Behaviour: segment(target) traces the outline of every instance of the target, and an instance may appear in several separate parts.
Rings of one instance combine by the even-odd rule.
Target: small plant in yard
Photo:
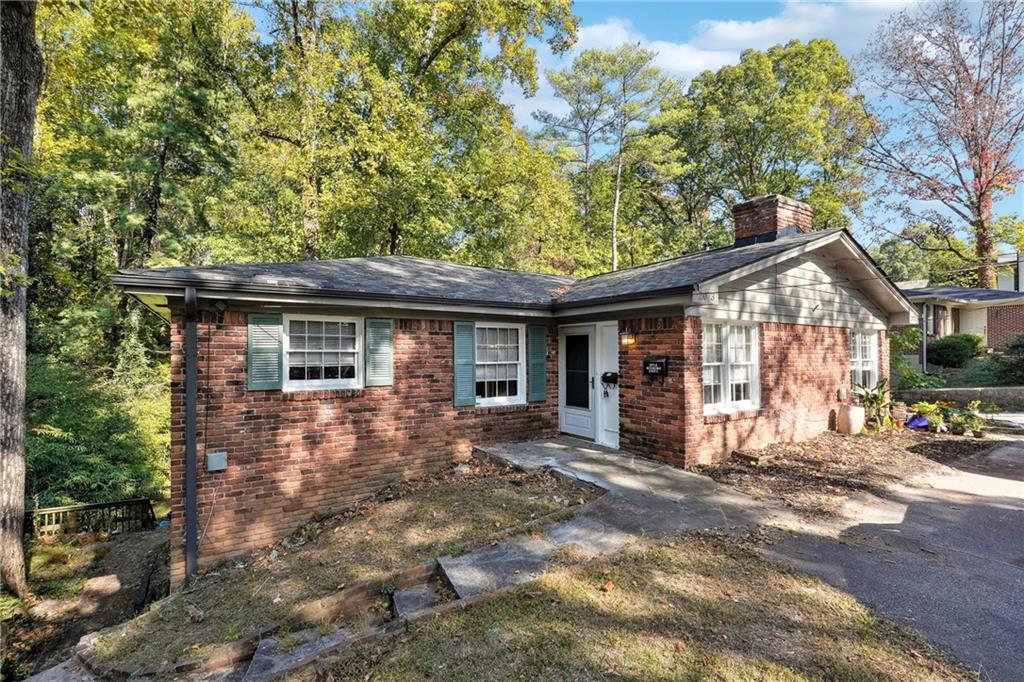
[[[861,384],[855,386],[854,391],[865,410],[868,421],[879,428],[891,422],[889,418],[888,409],[890,404],[887,379],[881,378],[873,389]]]

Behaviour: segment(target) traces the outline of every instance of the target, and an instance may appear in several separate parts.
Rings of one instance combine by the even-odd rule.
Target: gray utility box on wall
[[[227,451],[213,451],[206,454],[206,471],[211,472],[224,471],[227,467]]]

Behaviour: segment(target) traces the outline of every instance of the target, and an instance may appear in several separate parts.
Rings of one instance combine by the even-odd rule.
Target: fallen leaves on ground
[[[886,432],[848,436],[829,431],[802,443],[778,443],[757,451],[757,455],[772,457],[769,464],[760,467],[731,460],[717,465],[699,467],[699,471],[722,483],[733,486],[758,498],[781,500],[796,511],[808,517],[832,517],[837,515],[844,502],[861,493],[879,494],[889,486],[938,469],[942,466],[992,447],[992,442],[973,438],[905,430],[891,430]]]

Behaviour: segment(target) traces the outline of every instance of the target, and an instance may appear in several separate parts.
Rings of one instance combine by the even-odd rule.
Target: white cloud
[[[748,48],[763,49],[795,39],[806,40],[822,37],[831,38],[848,57],[852,57],[863,48],[870,35],[884,18],[896,11],[907,6],[908,2],[869,2],[861,0],[849,0],[833,3],[812,3],[789,0],[778,15],[750,21],[728,20],[704,20],[698,23],[696,35],[692,41],[695,45],[706,48],[710,46],[742,50]]]

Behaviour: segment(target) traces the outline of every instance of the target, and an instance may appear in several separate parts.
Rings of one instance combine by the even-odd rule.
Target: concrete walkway
[[[689,529],[738,529],[753,525],[767,525],[795,529],[800,527],[795,517],[784,508],[760,502],[743,493],[696,474],[569,437],[523,443],[506,443],[477,448],[478,454],[502,463],[527,470],[545,467],[604,489],[607,493],[585,507],[575,518],[549,526],[543,536],[521,536],[456,557],[441,557],[438,562],[458,596],[462,598],[526,582],[540,575],[555,550],[568,547],[589,557],[614,552],[634,539],[667,537]]]

